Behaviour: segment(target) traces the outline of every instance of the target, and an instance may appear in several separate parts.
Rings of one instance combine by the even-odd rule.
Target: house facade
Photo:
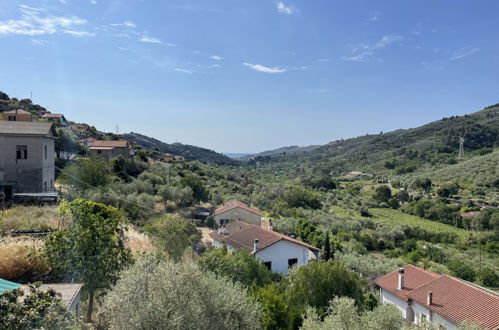
[[[229,223],[227,226],[223,225],[217,230],[210,233],[214,246],[219,247],[226,246],[228,251],[232,253],[238,249],[245,249],[257,258],[271,271],[287,275],[290,268],[294,266],[306,265],[311,260],[317,260],[320,256],[321,250],[315,247],[272,230],[262,228],[256,225],[236,220]]]
[[[262,214],[257,208],[251,207],[239,201],[234,201],[227,204],[222,205],[214,211],[214,219],[218,227],[236,220],[245,222],[253,224],[259,226],[261,225]]]
[[[376,279],[375,283],[380,289],[381,302],[393,304],[399,309],[407,321],[417,324],[427,321],[438,325],[440,329],[455,329],[464,321],[475,324],[484,329],[499,329],[499,294],[463,280],[446,275],[439,274],[410,265]]]
[[[0,191],[6,194],[7,198],[11,198],[13,193],[33,193],[50,192],[54,191],[55,176],[54,157],[55,159],[54,143],[56,132],[52,124],[48,123],[42,123],[18,121],[0,121]]]
[[[130,153],[129,142],[126,140],[94,140],[89,148],[89,152],[94,155],[95,155],[109,159],[114,158],[120,156],[126,157],[130,157]]]
[[[5,111],[1,113],[2,117],[3,120],[8,121],[26,121],[30,122],[34,119],[32,119],[32,114],[29,112],[25,110],[21,109],[17,109],[15,110]]]
[[[46,114],[42,116],[42,120],[43,119],[57,123],[63,126],[67,125],[67,121],[63,114],[46,113]]]

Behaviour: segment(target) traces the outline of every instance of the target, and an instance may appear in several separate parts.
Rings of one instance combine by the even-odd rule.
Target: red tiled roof
[[[227,204],[225,204],[217,208],[214,212],[215,216],[216,215],[220,214],[237,207],[241,208],[258,215],[262,216],[261,212],[258,208],[251,207],[244,203],[239,201],[234,201]]]
[[[111,147],[124,148],[128,147],[128,141],[126,140],[94,140],[92,146],[95,147]]]
[[[374,281],[379,286],[405,300],[407,300],[407,294],[418,287],[434,280],[442,276],[442,275],[426,270],[419,268],[409,264],[404,267],[404,285],[401,291],[397,289],[398,285],[398,278],[399,274],[397,270],[379,278]]]
[[[281,240],[286,240],[290,242],[304,246],[314,251],[321,251],[320,249],[296,239],[291,238],[285,235],[259,227],[255,225],[246,223],[239,221],[233,221],[224,228],[223,234],[219,234],[216,230],[210,233],[211,237],[229,245],[235,248],[243,248],[251,252],[253,251],[253,246],[255,239],[259,239],[259,250],[262,250]]]
[[[476,324],[482,328],[499,330],[499,294],[495,293],[463,280],[446,275],[441,275],[421,269],[411,265],[407,265],[404,269],[404,290],[397,290],[398,278],[398,271],[395,271],[380,278],[375,281],[377,285],[407,300],[411,300],[416,302],[438,314],[448,320],[456,324],[466,321]],[[427,295],[430,290],[432,293],[432,305],[427,305]],[[422,284],[416,286],[417,283],[427,282]]]
[[[439,278],[424,285],[414,290],[408,294],[408,297],[456,324],[465,321],[476,324],[482,328],[491,329],[499,329],[499,294],[495,294],[463,280],[444,275]],[[432,293],[432,304],[427,306],[427,295],[430,290]]]
[[[93,150],[111,150],[116,148],[114,147],[98,147],[92,146],[88,149]]]

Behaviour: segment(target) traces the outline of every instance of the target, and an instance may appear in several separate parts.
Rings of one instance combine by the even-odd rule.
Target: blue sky
[[[113,131],[118,124],[120,132],[140,132],[168,142],[182,142],[210,148],[220,152],[253,152],[289,145],[323,144],[335,139],[416,126],[447,116],[469,113],[499,101],[499,2],[494,0],[467,1],[443,0],[412,1],[334,0],[188,0],[150,1],[62,0],[24,1],[0,0],[0,89],[14,97],[25,98],[32,92],[34,101],[57,113],[62,112],[71,120],[93,124],[100,130]]]

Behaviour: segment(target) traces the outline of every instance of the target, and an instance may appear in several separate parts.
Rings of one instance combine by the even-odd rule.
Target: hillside
[[[490,152],[485,149],[499,147],[499,103],[469,115],[448,117],[413,129],[402,129],[390,132],[373,135],[367,135],[344,140],[338,140],[298,155],[274,155],[271,161],[284,162],[292,160],[304,162],[325,162],[341,168],[345,171],[358,170],[377,173],[396,174],[401,174],[413,172],[425,164],[456,164],[459,147],[459,138],[464,137],[465,158],[470,158],[478,152],[483,153]]]
[[[235,160],[211,150],[195,146],[178,143],[169,144],[142,134],[132,132],[123,136],[123,137],[133,143],[143,147],[152,149],[156,148],[161,152],[168,153],[185,157],[188,160],[198,160],[204,162],[225,165],[232,165],[238,163]]]
[[[290,154],[294,154],[298,153],[311,151],[321,147],[320,145],[300,146],[295,145],[293,146],[288,146],[275,149],[271,150],[264,151],[256,154],[251,155],[250,158],[253,158],[261,156],[282,155]]]

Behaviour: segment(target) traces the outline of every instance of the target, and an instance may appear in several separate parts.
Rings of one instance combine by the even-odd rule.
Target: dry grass
[[[151,238],[147,234],[138,232],[136,229],[129,227],[125,233],[125,243],[126,247],[131,249],[133,255],[136,256],[142,253],[151,253],[156,251],[156,249],[152,242]]]
[[[40,251],[43,246],[43,241],[41,240],[24,237],[18,237],[14,238],[9,237],[7,238],[3,238],[0,242],[0,277],[8,280],[25,278],[29,278],[35,274],[45,274],[49,269],[40,256]]]
[[[2,213],[0,213],[0,231],[4,232],[11,230],[38,230],[57,229],[61,218],[57,213],[57,206],[45,206],[41,207],[37,206],[17,206],[6,210]]]

